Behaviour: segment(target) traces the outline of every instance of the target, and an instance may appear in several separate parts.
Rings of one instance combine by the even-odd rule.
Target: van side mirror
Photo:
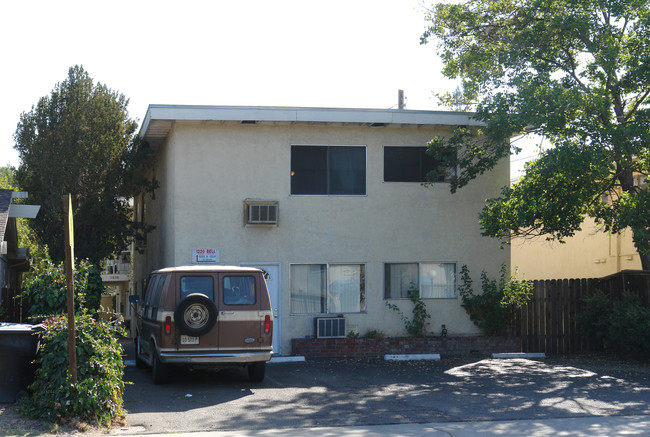
[[[137,295],[129,295],[129,302],[132,304],[138,304],[139,302],[139,296]]]

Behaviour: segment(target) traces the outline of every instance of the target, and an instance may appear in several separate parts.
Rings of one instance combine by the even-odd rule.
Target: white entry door
[[[273,315],[273,347],[274,355],[281,355],[281,344],[280,293],[280,264],[274,263],[242,263],[239,265],[244,266],[258,268],[266,272],[266,281],[270,296]]]

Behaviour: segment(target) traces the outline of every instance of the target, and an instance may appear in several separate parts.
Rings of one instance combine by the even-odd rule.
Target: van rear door
[[[217,321],[219,332],[219,348],[221,352],[249,350],[258,350],[260,345],[261,331],[264,317],[261,313],[261,300],[259,295],[261,275],[249,272],[220,273],[219,289],[220,293],[218,306],[219,310]]]

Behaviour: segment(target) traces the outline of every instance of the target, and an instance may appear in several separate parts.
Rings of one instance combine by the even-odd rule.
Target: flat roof
[[[484,124],[472,118],[473,113],[463,112],[389,109],[366,109],[287,107],[198,106],[192,105],[153,105],[148,106],[139,134],[153,146],[160,144],[167,136],[176,121],[198,121],[231,122],[245,124],[293,124],[312,125],[316,124],[357,125],[380,128],[389,126],[412,127],[456,126],[480,126]]]

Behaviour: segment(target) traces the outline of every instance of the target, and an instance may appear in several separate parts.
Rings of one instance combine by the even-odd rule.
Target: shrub
[[[47,329],[43,335],[39,354],[36,359],[37,369],[34,383],[29,387],[34,396],[22,400],[19,406],[20,411],[30,416],[47,420],[51,422],[59,422],[74,418],[105,425],[124,419],[122,392],[124,388],[123,377],[123,362],[121,356],[121,348],[118,342],[118,334],[124,334],[118,331],[114,324],[104,320],[96,312],[95,317],[84,311],[76,319],[76,339],[78,384],[70,384],[68,369],[69,363],[67,318],[62,315],[50,317],[44,321]]]
[[[366,338],[373,338],[380,339],[385,337],[385,333],[379,330],[374,329],[366,332],[367,333],[363,336]]]
[[[65,269],[63,263],[56,264],[47,256],[35,264],[31,272],[25,276],[24,289],[21,294],[26,306],[27,315],[32,318],[38,320],[50,315],[63,314],[67,312],[67,294]],[[77,262],[73,277],[74,281],[74,300],[75,310],[78,314],[83,308],[93,312],[99,309],[103,287],[99,269],[85,261]]]
[[[512,329],[517,309],[526,304],[530,300],[533,282],[516,279],[517,272],[512,276],[508,275],[507,268],[503,263],[501,270],[499,282],[489,278],[484,270],[481,275],[481,282],[482,294],[474,294],[471,278],[468,267],[464,264],[461,269],[459,292],[462,301],[462,305],[472,320],[481,330],[485,335],[492,336],[505,335]]]
[[[407,331],[412,337],[426,337],[426,328],[429,323],[428,320],[432,317],[428,314],[425,302],[420,298],[418,289],[412,282],[408,292],[409,298],[414,305],[412,312],[412,317],[406,317],[397,305],[387,302],[384,304],[390,309],[397,312],[404,323]]]
[[[605,348],[605,343],[609,328],[612,309],[612,303],[606,294],[600,290],[596,290],[593,294],[582,299],[584,306],[582,311],[578,316],[578,321],[582,329],[582,334],[587,341],[600,345],[600,347]]]
[[[650,359],[650,309],[640,303],[637,297],[627,292],[623,296],[622,300],[614,301],[603,292],[599,290],[584,299],[585,306],[579,317],[583,334],[590,340],[600,342],[604,349],[620,355],[646,359]]]

